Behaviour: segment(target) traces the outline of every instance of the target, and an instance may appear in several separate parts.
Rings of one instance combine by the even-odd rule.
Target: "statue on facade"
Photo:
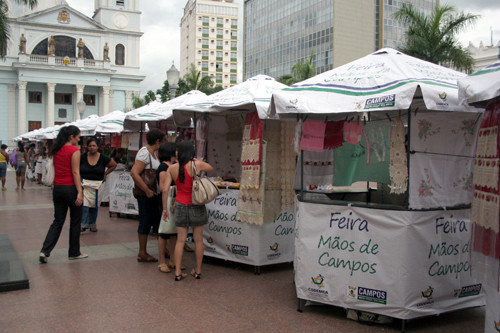
[[[21,54],[25,54],[26,52],[26,39],[24,35],[25,34],[21,34],[19,45],[19,53]]]
[[[84,52],[85,43],[83,42],[82,38],[80,38],[78,44],[77,42],[78,54],[78,58],[81,59],[83,58]]]
[[[107,42],[106,42],[104,47],[103,54],[103,60],[106,61],[110,61],[109,54],[109,47]]]
[[[54,36],[51,36],[49,41],[49,45],[48,54],[50,56],[55,56],[55,41]]]

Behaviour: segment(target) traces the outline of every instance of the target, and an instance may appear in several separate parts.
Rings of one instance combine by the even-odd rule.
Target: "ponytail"
[[[72,134],[75,138],[79,133],[80,135],[80,131],[78,127],[73,125],[69,125],[61,128],[58,134],[55,142],[52,147],[52,155],[55,155],[69,140]]]

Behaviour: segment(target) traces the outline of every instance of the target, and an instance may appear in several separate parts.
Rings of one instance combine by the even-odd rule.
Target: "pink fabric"
[[[302,134],[300,145],[300,149],[309,151],[322,152],[324,151],[324,142],[325,138],[326,122],[322,121],[306,120],[303,125]]]
[[[343,132],[343,137],[345,142],[353,144],[357,144],[360,140],[362,135],[363,126],[361,122],[346,122],[344,123]]]

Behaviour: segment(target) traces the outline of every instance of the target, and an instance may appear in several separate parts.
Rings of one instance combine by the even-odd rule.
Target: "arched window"
[[[118,44],[115,48],[115,64],[118,65],[124,65],[125,51],[125,49],[123,45],[122,44]]]

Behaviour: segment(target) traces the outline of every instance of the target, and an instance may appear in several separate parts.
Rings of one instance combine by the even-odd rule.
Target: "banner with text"
[[[238,190],[223,190],[218,197],[206,206],[208,211],[208,223],[204,229],[204,237],[205,255],[222,259],[258,266],[274,264],[293,261],[294,255],[295,220],[293,211],[284,211],[272,222],[265,223],[261,226],[238,222],[236,218],[238,203]]]
[[[295,280],[298,298],[391,316],[396,318],[408,319],[485,304],[483,286],[471,278],[469,256],[470,220],[470,210],[438,211],[417,212],[413,211],[393,211],[343,206],[322,205],[312,203],[296,202],[297,237],[295,245]]]
[[[133,193],[134,182],[129,172],[124,171],[122,172],[113,172],[107,176],[107,181],[110,189],[109,200],[109,212],[138,215],[138,206],[137,199],[134,198]]]

